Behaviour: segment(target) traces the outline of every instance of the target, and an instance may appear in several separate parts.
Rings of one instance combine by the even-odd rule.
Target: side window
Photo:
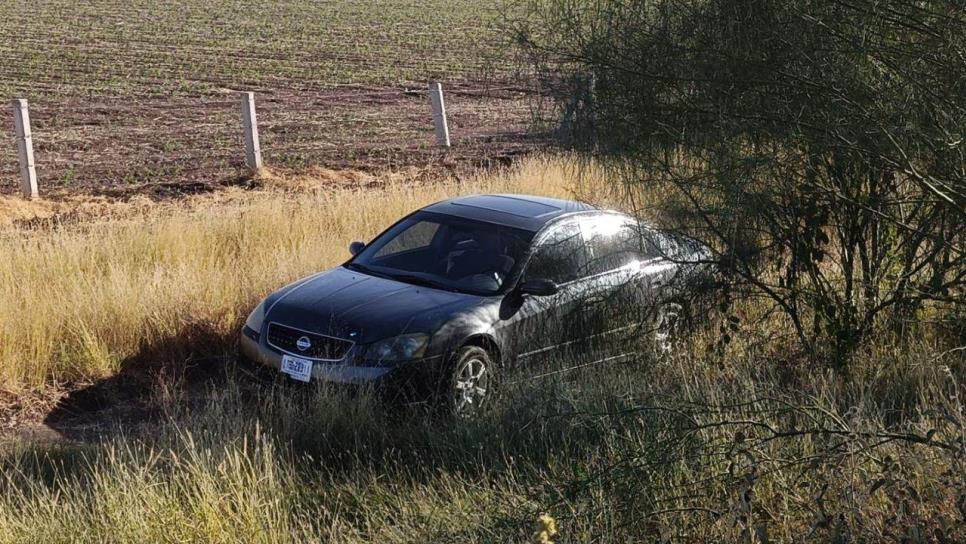
[[[637,225],[620,216],[600,216],[586,222],[583,226],[589,252],[589,274],[597,274],[617,269],[637,261],[642,261],[658,256],[653,238],[653,234],[647,229]]]
[[[548,279],[560,284],[575,280],[583,276],[586,265],[586,255],[585,246],[579,226],[575,223],[567,223],[550,232],[548,237],[540,242],[528,265],[525,275],[527,279],[543,278]]]

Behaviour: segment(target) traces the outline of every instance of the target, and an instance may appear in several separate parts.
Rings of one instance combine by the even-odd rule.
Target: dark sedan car
[[[242,355],[304,382],[315,380],[357,384],[377,383],[391,388],[418,385],[457,414],[472,414],[489,396],[494,380],[509,366],[536,356],[574,350],[592,342],[607,344],[609,335],[650,324],[658,348],[667,349],[674,324],[686,310],[679,295],[686,284],[671,280],[692,277],[709,255],[704,247],[658,232],[627,215],[576,202],[523,195],[475,195],[435,203],[403,218],[368,244],[355,242],[349,247],[353,257],[343,265],[297,281],[268,296],[249,316],[241,336]]]

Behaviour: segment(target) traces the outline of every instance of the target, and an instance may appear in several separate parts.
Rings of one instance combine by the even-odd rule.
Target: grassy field
[[[761,353],[717,358],[704,351],[706,336],[672,362],[660,363],[650,359],[517,382],[485,418],[461,426],[416,412],[386,412],[364,397],[349,398],[332,391],[263,387],[252,393],[247,374],[231,372],[201,404],[169,396],[161,423],[139,431],[126,430],[95,443],[9,446],[0,453],[0,542],[24,542],[533,542],[537,517],[547,512],[557,520],[560,543],[649,541],[780,542],[804,541],[957,542],[966,537],[961,509],[963,459],[943,448],[891,438],[889,434],[922,436],[931,429],[934,442],[963,439],[942,418],[924,413],[900,425],[886,421],[879,403],[889,398],[881,377],[866,376],[847,387],[812,369],[793,369]],[[885,358],[914,389],[917,406],[941,407],[956,387],[943,373],[922,367],[929,357],[920,356],[901,361]],[[776,433],[800,428],[801,433],[776,437]],[[798,392],[792,377],[808,381]],[[809,430],[827,425],[829,433]]]
[[[577,355],[505,376],[502,398],[480,419],[460,425],[408,406],[387,410],[368,397],[320,387],[292,387],[235,362],[233,339],[244,315],[257,299],[284,282],[343,260],[347,240],[371,236],[404,212],[449,195],[481,191],[522,191],[614,201],[597,169],[565,159],[532,158],[505,172],[455,183],[422,183],[409,179],[265,175],[258,190],[232,189],[179,202],[109,201],[86,198],[34,205],[42,220],[23,222],[30,209],[17,208],[21,221],[0,231],[0,344],[1,401],[54,394],[70,381],[69,393],[41,413],[47,434],[27,434],[23,428],[0,435],[0,542],[536,542],[535,523],[546,512],[557,520],[559,542],[691,541],[739,542],[842,541],[951,542],[966,540],[966,422],[962,400],[965,366],[957,352],[938,354],[926,325],[915,341],[884,336],[857,356],[847,376],[821,366],[790,347],[788,325],[750,300],[736,304],[737,324],[710,314],[682,350],[669,357],[651,356],[645,346],[634,360],[587,366]],[[32,278],[37,289],[18,289],[20,278]],[[726,324],[733,341],[720,342]]]
[[[517,147],[529,119],[524,93],[503,89],[511,70],[501,55],[498,35],[490,25],[498,19],[497,2],[451,1],[278,1],[256,5],[235,0],[170,2],[99,0],[79,3],[63,0],[11,1],[0,3],[0,97],[30,100],[39,175],[46,189],[99,190],[151,183],[209,183],[230,180],[240,174],[239,106],[232,90],[256,91],[265,159],[276,166],[319,164],[381,167],[424,163],[435,158],[425,82],[437,78],[447,85],[453,136],[458,145],[450,160],[470,162]],[[12,146],[0,153],[0,193],[16,190],[16,157]]]
[[[30,99],[41,187],[56,198],[28,201],[10,195],[17,187],[13,145],[0,155],[0,543],[146,542],[491,543],[677,542],[871,542],[926,543],[966,542],[966,354],[937,322],[907,323],[903,332],[883,329],[839,368],[799,347],[788,322],[767,303],[736,291],[730,305],[704,314],[676,352],[657,355],[642,341],[633,358],[592,363],[590,355],[572,354],[501,376],[499,395],[488,412],[460,423],[420,406],[385,405],[370,394],[317,384],[302,387],[236,359],[236,338],[246,314],[267,293],[297,278],[342,262],[350,240],[368,239],[409,211],[455,194],[521,191],[659,211],[673,197],[652,188],[625,190],[598,165],[566,156],[516,155],[540,144],[528,131],[533,92],[517,86],[496,31],[498,0],[342,0],[247,2],[236,0],[133,1],[6,0],[0,3],[0,97]],[[241,168],[237,89],[256,90],[263,150],[269,168],[250,179]],[[445,154],[433,148],[425,86],[430,78],[444,80],[455,147]],[[465,174],[498,161],[509,168]],[[548,534],[549,515],[559,534]]]
[[[459,193],[503,191],[566,195],[578,190],[571,172],[577,165],[534,159],[504,175],[445,183],[422,183],[404,178],[346,178],[342,187],[310,177],[283,178],[267,175],[263,191],[231,190],[174,203],[116,202],[81,198],[51,210],[44,201],[33,204],[53,227],[8,228],[0,232],[0,253],[8,256],[0,266],[0,385],[12,390],[55,382],[97,378],[115,373],[124,362],[173,338],[215,335],[230,343],[243,318],[260,297],[292,280],[344,261],[349,241],[373,236],[407,213],[423,205]],[[381,187],[360,188],[367,181]],[[20,207],[21,223],[28,211]]]

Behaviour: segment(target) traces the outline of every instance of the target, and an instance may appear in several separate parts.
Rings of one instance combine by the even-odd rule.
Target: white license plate
[[[290,376],[296,380],[304,382],[309,382],[311,377],[313,361],[287,355],[282,355],[281,368],[281,372]]]

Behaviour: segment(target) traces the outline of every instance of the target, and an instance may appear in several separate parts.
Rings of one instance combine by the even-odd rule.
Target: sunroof
[[[480,195],[460,199],[452,204],[501,212],[522,217],[537,217],[559,211],[560,207],[530,200],[500,195]]]

